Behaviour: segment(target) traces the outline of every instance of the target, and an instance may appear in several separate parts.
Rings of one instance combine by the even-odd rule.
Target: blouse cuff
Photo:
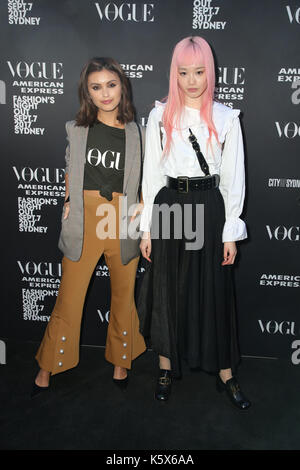
[[[243,221],[239,218],[230,218],[228,219],[227,219],[224,225],[222,237],[222,243],[227,242],[243,240],[243,239],[247,238],[247,231],[245,222]]]

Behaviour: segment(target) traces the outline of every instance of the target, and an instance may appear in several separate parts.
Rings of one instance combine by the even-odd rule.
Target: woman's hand
[[[132,216],[131,217],[130,222],[131,222],[135,219],[138,214],[142,213],[143,207],[144,209],[144,205],[143,203],[139,203],[136,207]]]
[[[70,208],[70,204],[69,202],[65,202],[64,205],[65,212],[64,213],[63,220],[67,219],[69,214]]]
[[[143,232],[142,241],[141,239],[140,245],[140,249],[143,257],[149,261],[150,263],[151,261],[150,257],[151,253],[151,241],[150,232]]]
[[[237,252],[236,243],[234,242],[225,242],[224,245],[224,261],[220,264],[223,265],[230,265],[234,263]]]

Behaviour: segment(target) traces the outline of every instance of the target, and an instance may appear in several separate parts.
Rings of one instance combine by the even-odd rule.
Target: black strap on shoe
[[[209,168],[204,156],[201,151],[200,148],[199,144],[195,136],[192,132],[190,128],[189,129],[190,134],[189,139],[197,156],[201,169],[205,175],[206,176],[210,175]]]

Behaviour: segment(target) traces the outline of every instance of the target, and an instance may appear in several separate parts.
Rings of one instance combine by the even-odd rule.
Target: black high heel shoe
[[[31,392],[31,398],[33,398],[38,395],[39,395],[44,392],[48,390],[49,390],[50,386],[50,382],[51,372],[49,374],[49,381],[48,386],[38,386],[35,381],[37,377],[38,373],[35,377]]]
[[[33,398],[38,395],[50,389],[50,385],[42,387],[38,386],[34,381],[30,397]]]
[[[119,379],[113,378],[114,385],[115,384],[116,384],[120,390],[125,391],[127,389],[128,383],[128,375],[123,379]]]
[[[160,369],[159,378],[158,376],[155,393],[155,398],[160,401],[164,401],[164,402],[168,400],[171,392],[171,387],[172,381],[171,376],[171,372],[170,370]]]
[[[226,391],[227,395],[234,406],[241,410],[245,410],[249,408],[251,404],[250,400],[245,396],[241,390],[236,378],[234,376],[228,380],[224,383],[218,374],[216,381],[216,388],[218,392]]]

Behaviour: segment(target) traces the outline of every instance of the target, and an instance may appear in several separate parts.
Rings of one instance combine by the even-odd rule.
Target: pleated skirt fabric
[[[222,234],[225,218],[224,200],[219,188],[181,193],[176,190],[163,187],[158,193],[154,202],[158,207],[165,203],[170,207],[174,204],[180,205],[182,213],[182,237],[178,237],[178,221],[171,217],[170,236],[166,238],[162,229],[165,216],[152,219],[152,240],[151,263],[147,262],[146,269],[141,282],[137,302],[137,307],[140,323],[140,330],[144,337],[149,339],[151,348],[159,354],[170,359],[174,378],[182,375],[181,369],[182,359],[192,368],[200,368],[208,372],[216,373],[221,369],[231,368],[235,370],[240,360],[233,280],[232,265],[222,266],[223,256]],[[187,249],[186,242],[192,242],[185,235],[185,223],[192,224],[193,229],[203,230],[204,238],[203,247],[198,249]],[[204,209],[204,218],[199,217],[196,207],[201,204]]]

